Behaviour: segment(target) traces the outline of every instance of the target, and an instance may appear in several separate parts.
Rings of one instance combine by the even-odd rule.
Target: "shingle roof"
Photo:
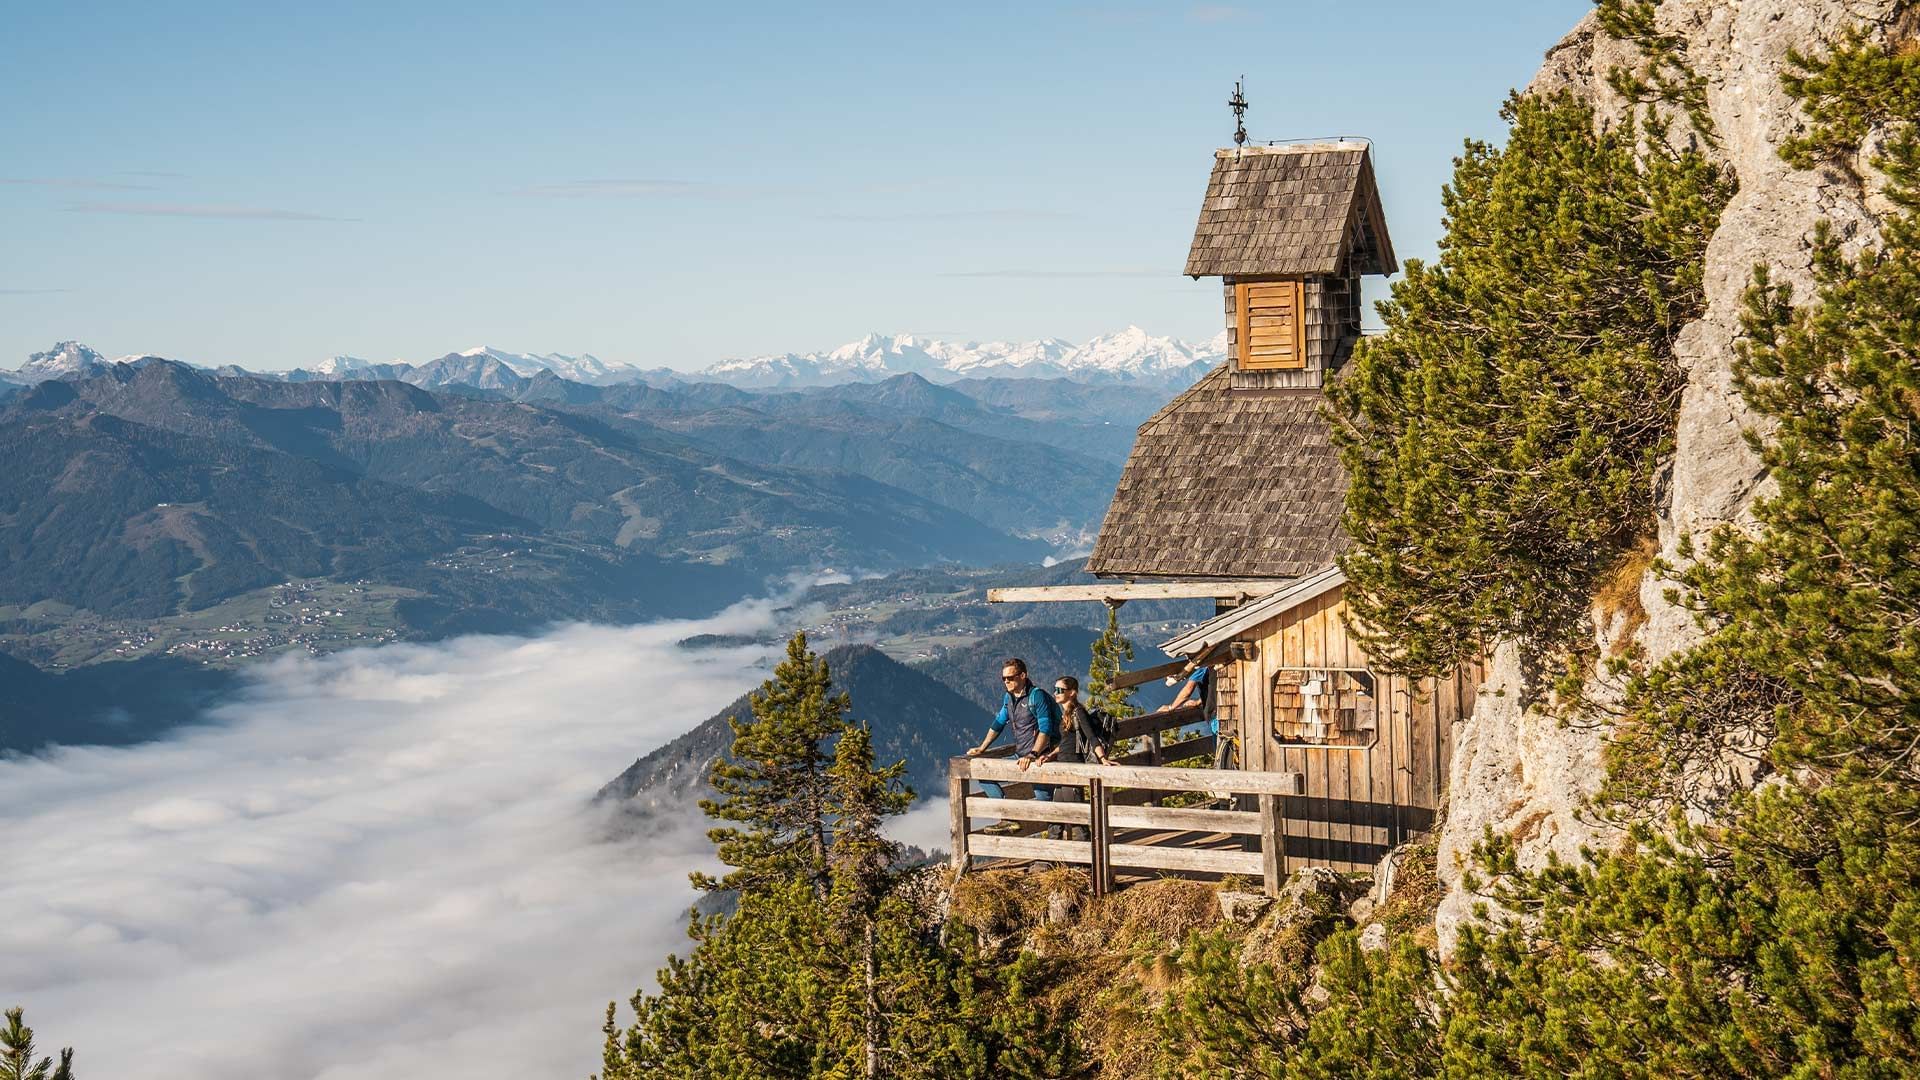
[[[1230,365],[1221,365],[1142,424],[1086,568],[1099,575],[1254,578],[1303,576],[1324,569],[1347,544],[1339,523],[1346,483],[1318,392],[1232,390]]]
[[[1397,270],[1385,226],[1366,142],[1345,141],[1219,150],[1208,186],[1184,273],[1191,276],[1390,274]],[[1345,265],[1350,251],[1359,261],[1352,268]]]

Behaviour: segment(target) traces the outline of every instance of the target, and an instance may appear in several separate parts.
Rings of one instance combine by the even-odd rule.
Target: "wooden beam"
[[[1154,667],[1121,673],[1113,680],[1112,686],[1117,689],[1136,686],[1182,672],[1186,666],[1185,659],[1177,659]]]
[[[1096,778],[1089,783],[1089,798],[1091,821],[1089,836],[1091,851],[1091,891],[1096,898],[1112,891],[1113,881],[1110,853],[1112,835],[1107,787]]]
[[[1070,602],[1213,598],[1226,599],[1261,597],[1278,591],[1292,583],[1290,579],[1221,579],[1157,582],[1122,582],[1069,585],[989,588],[987,596],[989,603]]]
[[[1294,795],[1302,794],[1302,775],[1296,772],[1256,772],[1228,769],[1152,767],[1148,766],[1106,766],[1088,763],[1052,763],[1021,768],[1017,762],[976,758],[956,760],[967,762],[969,775],[974,779],[1051,784],[1082,785],[1095,778],[1110,786],[1178,791],[1226,791],[1251,794]]]
[[[1262,831],[1262,817],[1257,812],[1166,807],[1112,806],[1108,808],[1108,819],[1112,827],[1245,835],[1259,835]]]
[[[1114,738],[1119,739],[1132,738],[1199,722],[1205,719],[1203,703],[1193,703],[1174,710],[1150,712],[1116,721],[1114,725]]]
[[[1091,863],[1092,845],[1087,842],[1018,837],[982,833],[971,836],[972,853],[980,856]]]
[[[956,874],[963,874],[969,869],[968,836],[969,828],[965,810],[968,782],[963,770],[956,765],[949,764],[949,787],[951,842],[951,864]]]
[[[1283,846],[1286,832],[1283,817],[1284,799],[1264,794],[1257,797],[1259,810],[1253,816],[1258,819],[1261,844],[1260,858],[1264,892],[1269,896],[1277,897],[1285,879],[1286,863]]]
[[[1118,765],[1159,765],[1161,761],[1180,761],[1195,758],[1204,758],[1210,760],[1214,757],[1218,743],[1216,736],[1208,735],[1200,738],[1181,742],[1167,742],[1162,745],[1114,759]]]
[[[1206,872],[1254,876],[1262,873],[1262,854],[1254,852],[1123,844],[1112,844],[1109,849],[1112,865],[1177,871]]]
[[[1044,801],[1028,799],[1001,798],[997,799],[979,795],[968,795],[965,802],[965,818],[997,818],[1002,820],[1035,821],[1088,825],[1092,819],[1089,804]]]

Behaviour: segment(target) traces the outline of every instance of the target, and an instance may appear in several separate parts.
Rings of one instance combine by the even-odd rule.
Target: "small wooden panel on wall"
[[[1242,282],[1235,285],[1237,365],[1243,370],[1285,370],[1306,368],[1306,354],[1303,282],[1298,280]]]

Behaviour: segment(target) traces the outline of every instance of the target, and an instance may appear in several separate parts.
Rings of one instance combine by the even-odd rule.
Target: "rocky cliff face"
[[[1852,177],[1793,169],[1778,156],[1781,142],[1801,131],[1805,120],[1779,83],[1789,49],[1814,50],[1849,26],[1877,27],[1879,33],[1908,32],[1895,22],[1913,21],[1913,6],[1900,0],[1663,0],[1657,27],[1681,40],[1688,66],[1705,80],[1705,104],[1717,137],[1713,152],[1735,171],[1740,186],[1708,248],[1706,272],[1707,312],[1680,335],[1677,351],[1687,373],[1672,471],[1663,478],[1659,539],[1662,556],[1676,564],[1678,541],[1742,519],[1764,486],[1763,470],[1741,434],[1754,424],[1733,385],[1732,372],[1743,294],[1759,264],[1803,298],[1812,294],[1811,238],[1816,222],[1826,220],[1854,248],[1879,242],[1879,216],[1888,209],[1872,181],[1864,191]],[[1599,786],[1604,730],[1571,726],[1524,704],[1518,651],[1509,645],[1495,656],[1474,715],[1457,733],[1448,816],[1441,838],[1440,869],[1448,889],[1436,921],[1442,948],[1448,948],[1476,899],[1459,884],[1463,858],[1487,828],[1515,837],[1522,866],[1539,866],[1551,852],[1573,859],[1582,845],[1604,845],[1609,837],[1580,814],[1580,806]],[[1638,46],[1610,38],[1590,14],[1548,56],[1527,92],[1569,90],[1592,103],[1605,123],[1629,123],[1634,107],[1607,84],[1610,69],[1640,67]],[[1630,637],[1654,662],[1693,643],[1698,633],[1687,611],[1663,601],[1665,583],[1649,571],[1638,589],[1646,620],[1613,619],[1601,631],[1602,650],[1618,649]]]

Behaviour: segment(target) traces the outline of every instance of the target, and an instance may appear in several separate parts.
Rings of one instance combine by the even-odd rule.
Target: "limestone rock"
[[[1706,313],[1680,333],[1676,350],[1687,377],[1679,410],[1675,459],[1659,490],[1659,535],[1662,557],[1674,564],[1682,537],[1702,540],[1718,526],[1744,524],[1755,496],[1764,493],[1764,471],[1741,434],[1757,425],[1734,389],[1732,373],[1744,292],[1759,264],[1803,298],[1812,294],[1810,239],[1817,221],[1828,220],[1844,243],[1856,249],[1877,243],[1884,199],[1871,182],[1865,190],[1844,174],[1794,169],[1777,155],[1783,140],[1804,130],[1804,118],[1779,83],[1789,47],[1815,50],[1850,26],[1886,27],[1900,0],[1665,0],[1657,10],[1660,29],[1680,37],[1690,67],[1705,80],[1706,105],[1718,140],[1707,149],[1735,171],[1740,185],[1706,251]],[[1600,783],[1604,729],[1566,726],[1523,706],[1517,650],[1507,645],[1496,652],[1474,714],[1456,733],[1448,814],[1441,836],[1439,872],[1448,889],[1436,921],[1442,950],[1449,950],[1475,901],[1459,885],[1465,856],[1488,828],[1513,836],[1522,867],[1539,867],[1551,851],[1570,858],[1581,845],[1609,842],[1579,816],[1579,807]],[[1606,84],[1610,68],[1636,65],[1635,47],[1609,38],[1590,13],[1548,55],[1527,92],[1569,91],[1592,103],[1604,124],[1631,123],[1631,106]],[[1699,639],[1690,613],[1663,600],[1666,583],[1649,573],[1639,592],[1648,617],[1633,639],[1656,662]],[[1689,133],[1683,120],[1669,137],[1683,142]]]
[[[1286,906],[1314,906],[1313,897],[1319,896],[1327,898],[1326,910],[1337,909],[1348,890],[1347,882],[1338,874],[1326,867],[1309,866],[1296,871],[1281,891],[1280,900]]]
[[[1076,916],[1079,906],[1078,899],[1075,895],[1056,890],[1048,895],[1045,919],[1047,925],[1060,925],[1069,922]]]
[[[1360,931],[1357,942],[1364,951],[1384,951],[1388,944],[1388,934],[1387,927],[1379,922],[1367,926]]]
[[[1276,901],[1262,893],[1238,891],[1222,891],[1217,894],[1217,899],[1223,919],[1228,923],[1244,927],[1252,927]]]

